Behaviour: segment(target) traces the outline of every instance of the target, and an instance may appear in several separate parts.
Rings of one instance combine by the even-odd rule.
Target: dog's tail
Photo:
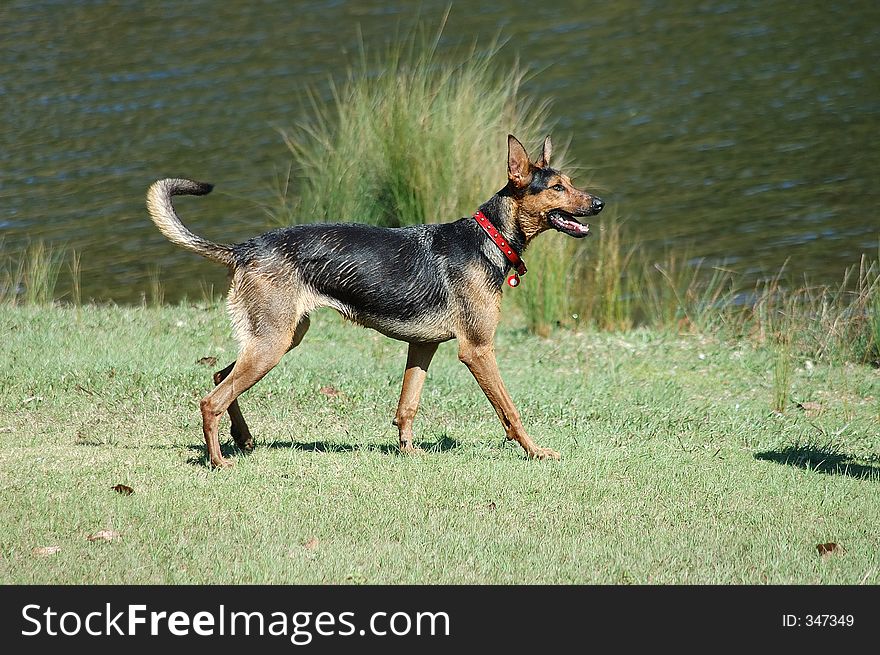
[[[213,189],[213,185],[185,179],[172,178],[159,180],[152,184],[147,193],[147,208],[153,221],[163,235],[173,243],[177,245],[195,252],[202,256],[231,268],[234,264],[234,258],[231,246],[213,243],[192,233],[182,224],[173,207],[171,197],[175,195],[206,195]]]

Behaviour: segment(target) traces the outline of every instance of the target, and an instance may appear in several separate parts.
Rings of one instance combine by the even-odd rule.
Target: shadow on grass
[[[797,467],[824,474],[841,475],[880,482],[880,467],[858,463],[851,455],[827,448],[810,445],[793,445],[781,449],[761,452],[754,454],[755,459],[770,461]]]
[[[207,455],[205,445],[188,444],[186,447],[191,451],[200,453],[200,455],[191,457],[187,459],[187,463],[194,466],[198,466],[209,467],[209,461]],[[220,444],[221,455],[225,458],[246,456],[251,453],[240,450],[233,442],[226,442]]]
[[[257,443],[256,448],[292,449],[310,452],[331,453],[348,453],[360,451],[376,451],[388,455],[398,455],[402,456],[396,443],[358,445],[346,443],[323,441],[302,442],[298,441],[282,441],[276,440],[266,443]],[[444,436],[435,442],[416,442],[415,445],[427,452],[442,452],[457,449],[461,444],[457,440]],[[191,465],[208,466],[208,459],[203,445],[191,444],[187,446],[191,451],[199,451],[199,456],[190,457],[187,461]],[[231,440],[221,444],[221,454],[225,457],[241,457],[251,454],[240,449]]]

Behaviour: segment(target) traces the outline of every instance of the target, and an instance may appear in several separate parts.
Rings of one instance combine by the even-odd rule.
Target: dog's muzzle
[[[598,214],[604,208],[604,201],[597,197],[593,197],[589,207],[581,213],[573,214],[560,209],[553,210],[549,213],[548,218],[550,225],[558,231],[576,238],[581,238],[590,235],[589,225],[581,223],[576,219],[580,217],[590,216]]]

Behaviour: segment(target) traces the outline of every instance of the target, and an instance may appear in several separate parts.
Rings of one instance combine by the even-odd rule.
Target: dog
[[[347,319],[409,344],[402,389],[393,423],[398,429],[400,451],[414,453],[413,425],[428,367],[440,343],[457,338],[459,359],[469,369],[496,412],[508,438],[517,441],[531,459],[559,459],[559,452],[537,446],[527,433],[499,372],[493,347],[505,278],[512,287],[527,270],[520,256],[533,239],[550,228],[577,238],[588,236],[590,228],[576,219],[600,213],[605,203],[599,198],[573,186],[570,178],[549,165],[553,147],[549,136],[544,140],[541,154],[533,164],[521,142],[508,134],[508,182],[473,215],[449,223],[390,228],[353,224],[306,224],[274,230],[235,245],[215,244],[188,231],[171,205],[173,195],[206,195],[213,185],[185,179],[163,179],[152,184],[146,196],[149,215],[162,234],[173,243],[227,267],[232,275],[227,304],[239,350],[238,359],[214,374],[215,388],[200,401],[207,457],[213,467],[229,467],[233,462],[222,455],[218,436],[220,416],[229,411],[232,438],[242,451],[251,452],[255,443],[236,400],[278,364],[284,354],[299,345],[309,328],[309,315],[317,308],[331,306]]]

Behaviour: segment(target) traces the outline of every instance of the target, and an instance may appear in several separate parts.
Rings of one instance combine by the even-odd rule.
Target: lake
[[[607,205],[649,251],[675,249],[740,272],[748,279],[773,274],[788,260],[788,270],[817,282],[835,283],[862,253],[878,256],[880,150],[874,142],[880,116],[880,2],[642,2],[586,3],[561,0],[551,4],[528,2],[474,2],[454,4],[440,44],[440,58],[474,42],[487,48],[496,34],[506,41],[499,58],[504,66],[520,65],[534,72],[522,90],[527,97],[550,98],[555,141],[570,141],[569,158],[584,168],[575,180],[598,187]],[[359,30],[368,49],[379,51],[399,26],[406,28],[419,16],[429,28],[438,26],[449,2],[233,1],[5,1],[0,8],[0,236],[7,254],[38,238],[82,253],[82,297],[122,303],[139,302],[157,274],[169,301],[225,289],[224,270],[168,243],[149,221],[142,199],[148,185],[161,176],[186,176],[215,182],[218,197],[186,203],[185,220],[194,231],[215,241],[240,241],[272,226],[266,208],[276,205],[279,180],[286,179],[290,158],[277,129],[294,125],[302,115],[304,92],[311,87],[326,101],[329,78],[341,80],[357,52]],[[504,181],[503,162],[499,162],[499,188]],[[460,207],[461,217],[475,208]]]

